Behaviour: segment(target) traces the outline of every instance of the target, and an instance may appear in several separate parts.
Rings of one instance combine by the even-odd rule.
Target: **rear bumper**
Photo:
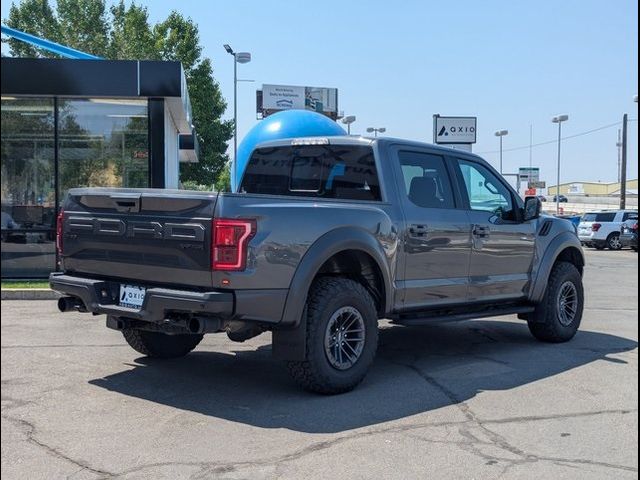
[[[147,288],[142,308],[139,310],[118,305],[119,289],[120,283],[116,282],[77,277],[60,273],[51,273],[49,282],[52,289],[65,295],[79,298],[83,303],[87,311],[98,314],[104,314],[151,322],[161,322],[172,313],[185,313],[230,318],[234,315],[234,294],[230,292],[220,292],[216,291],[202,292],[161,288]]]

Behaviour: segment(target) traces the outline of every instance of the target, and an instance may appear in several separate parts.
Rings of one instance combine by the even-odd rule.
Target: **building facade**
[[[193,131],[190,105],[183,71],[180,62],[3,58],[1,62],[1,197],[2,223],[1,264],[2,278],[44,278],[56,268],[55,219],[67,191],[75,187],[135,187],[179,188],[179,161],[197,161],[197,142]]]
[[[602,196],[619,196],[621,189],[620,182],[602,183],[604,182],[572,182],[560,184],[559,188],[560,194],[567,195]],[[627,180],[627,194],[637,195],[638,191],[638,178],[631,180]],[[549,195],[555,195],[558,190],[557,185],[547,187],[547,191]]]

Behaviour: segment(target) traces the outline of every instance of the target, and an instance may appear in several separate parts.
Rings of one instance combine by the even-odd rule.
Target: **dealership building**
[[[197,162],[197,140],[192,126],[191,109],[183,70],[180,62],[14,58],[2,57],[1,62],[1,199],[2,221],[1,266],[2,278],[44,278],[56,268],[55,219],[68,189],[76,187],[136,187],[179,188],[179,162]]]

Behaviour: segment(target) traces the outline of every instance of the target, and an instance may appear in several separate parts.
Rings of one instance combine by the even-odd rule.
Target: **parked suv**
[[[620,238],[623,224],[631,226],[638,221],[638,212],[635,210],[619,210],[617,211],[609,211],[591,212],[584,214],[578,227],[578,235],[580,240],[583,245],[601,250],[607,248],[614,250],[620,250],[623,245]]]
[[[327,394],[349,391],[362,380],[373,361],[378,341],[378,319],[409,326],[500,315],[516,315],[527,322],[533,337],[546,342],[566,342],[574,336],[580,324],[584,301],[582,279],[584,256],[574,228],[567,220],[540,215],[541,203],[535,196],[524,200],[487,162],[472,154],[405,140],[334,137],[282,140],[263,144],[253,151],[237,193],[198,192],[144,189],[76,189],[69,192],[58,220],[58,244],[63,271],[50,276],[51,288],[65,295],[58,304],[61,311],[82,311],[107,315],[107,327],[120,330],[130,346],[144,355],[165,358],[187,355],[207,333],[226,332],[231,341],[243,341],[270,330],[275,357],[286,361],[290,374],[304,389]]]

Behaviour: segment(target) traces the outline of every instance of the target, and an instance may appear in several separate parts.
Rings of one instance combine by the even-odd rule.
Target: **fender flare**
[[[393,291],[388,259],[381,245],[371,233],[363,229],[352,227],[342,227],[333,230],[320,237],[306,252],[297,268],[290,284],[285,306],[280,324],[284,327],[297,327],[300,323],[306,302],[308,292],[315,276],[325,262],[334,255],[344,250],[360,250],[372,257],[382,275],[383,284],[385,291],[382,309],[383,313],[387,313],[393,304]]]
[[[551,273],[552,268],[561,252],[568,248],[575,248],[580,254],[584,266],[585,262],[584,255],[579,239],[572,232],[563,232],[554,238],[547,247],[539,263],[538,271],[532,286],[531,291],[530,300],[535,303],[541,302],[545,292],[548,279]]]

